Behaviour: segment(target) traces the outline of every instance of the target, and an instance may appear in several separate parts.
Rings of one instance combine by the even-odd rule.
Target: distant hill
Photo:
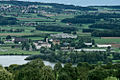
[[[49,5],[53,7],[53,8],[64,9],[68,9],[81,10],[86,10],[84,11],[93,10],[97,10],[97,9],[89,7],[84,7],[72,5],[67,5],[54,3],[47,3],[35,2],[31,2],[21,1],[17,1],[13,0],[15,1],[11,0],[13,1],[0,1],[0,3],[5,4],[10,4],[22,6],[35,5]]]

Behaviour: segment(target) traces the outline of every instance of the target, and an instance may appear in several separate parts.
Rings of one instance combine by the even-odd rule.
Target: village
[[[120,1],[106,0],[99,2],[95,0],[91,1],[87,0],[86,1],[72,0],[18,0],[0,0],[0,80],[120,80],[120,7],[119,5]],[[54,1],[56,3],[50,3]]]
[[[82,45],[83,45],[83,46],[79,48],[75,46],[74,47],[75,43],[72,42],[73,39],[73,42],[76,38],[77,40],[77,35],[70,34],[66,33],[59,33],[57,34],[52,34],[47,38],[43,39],[45,40],[41,40],[31,41],[30,39],[19,37],[12,37],[9,35],[5,38],[1,39],[0,44],[1,42],[0,46],[2,47],[3,44],[4,46],[9,44],[11,48],[20,48],[24,50],[32,51],[33,50],[37,50],[37,51],[44,47],[45,48],[50,48],[54,47],[57,51],[58,48],[58,50],[67,51],[72,51],[83,52],[81,51],[88,52],[104,52],[108,51],[108,49],[113,52],[115,51],[112,49],[112,45],[108,44],[98,44],[93,41],[89,42],[83,42],[85,41],[81,42],[80,40],[81,44],[79,43],[77,44]],[[68,40],[69,38],[70,42],[66,41],[66,42],[63,40]],[[26,46],[30,48],[26,49]]]

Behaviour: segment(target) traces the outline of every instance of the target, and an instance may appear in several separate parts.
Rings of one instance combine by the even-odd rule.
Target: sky
[[[120,5],[120,0],[30,0],[29,1],[33,1],[37,2],[35,1],[40,2],[44,2],[53,3],[57,3],[70,4],[74,5],[85,6],[98,5]],[[28,0],[22,0],[24,1],[28,1]]]

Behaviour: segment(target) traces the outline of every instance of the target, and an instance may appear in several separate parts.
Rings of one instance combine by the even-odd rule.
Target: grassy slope
[[[41,52],[37,51],[28,51],[22,50],[18,48],[13,48],[7,47],[4,47],[0,48],[0,55],[3,54],[39,54]]]
[[[104,80],[117,80],[117,78],[115,77],[109,77]]]

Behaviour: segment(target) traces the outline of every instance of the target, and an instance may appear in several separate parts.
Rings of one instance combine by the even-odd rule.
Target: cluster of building
[[[91,43],[83,43],[88,47],[98,47],[96,48],[89,48],[77,49],[73,50],[75,51],[79,51],[92,52],[106,52],[108,50],[106,48],[110,47],[111,49],[112,45],[108,44],[98,44],[94,45]]]
[[[53,45],[60,45],[60,40],[56,38],[77,38],[77,35],[68,34],[66,33],[59,33],[57,34],[53,34],[49,35],[53,38],[51,39],[46,38],[46,39],[45,43],[44,41],[40,41],[34,42],[34,44],[36,47],[36,49],[40,49],[42,47],[51,48],[53,43]],[[61,50],[74,49],[76,48],[73,47],[61,47]],[[64,43],[66,45],[70,43]]]
[[[87,43],[85,42],[84,44],[86,47],[87,48],[77,49],[75,47],[71,47],[70,44],[70,43],[65,42],[61,44],[65,46],[61,46],[60,49],[60,50],[65,51],[78,51],[93,52],[106,52],[109,46],[110,49],[112,46],[113,45],[107,44],[98,44],[94,45],[93,43]],[[40,41],[34,41],[33,44],[34,44],[36,49],[39,50],[41,47],[50,48],[53,46],[51,45],[60,45],[61,43],[60,38],[66,38],[64,39],[69,38],[77,38],[77,35],[75,35],[64,33],[60,33],[56,34],[52,34],[50,35],[51,37],[51,39],[46,38],[46,39],[47,40],[43,41],[38,40]],[[13,38],[9,40],[5,40],[4,44],[5,43],[16,43],[21,44],[23,42],[29,42],[29,39],[25,38],[20,38],[14,37],[16,38]]]
[[[0,11],[4,10],[3,11],[6,11],[6,12],[15,12],[15,10],[18,11],[19,13],[28,13],[32,11],[33,13],[42,13],[43,10],[35,10],[33,8],[36,8],[37,9],[39,6],[38,5],[28,5],[29,6],[11,5],[11,4],[2,4],[2,5],[0,5]],[[16,10],[17,8],[18,10]],[[13,0],[10,1],[13,1]],[[15,1],[15,0],[14,1]]]
[[[48,42],[48,38],[46,38],[46,42],[42,41],[33,42],[34,46],[35,44],[36,49],[40,49],[41,47],[50,48],[51,48],[51,44]]]

